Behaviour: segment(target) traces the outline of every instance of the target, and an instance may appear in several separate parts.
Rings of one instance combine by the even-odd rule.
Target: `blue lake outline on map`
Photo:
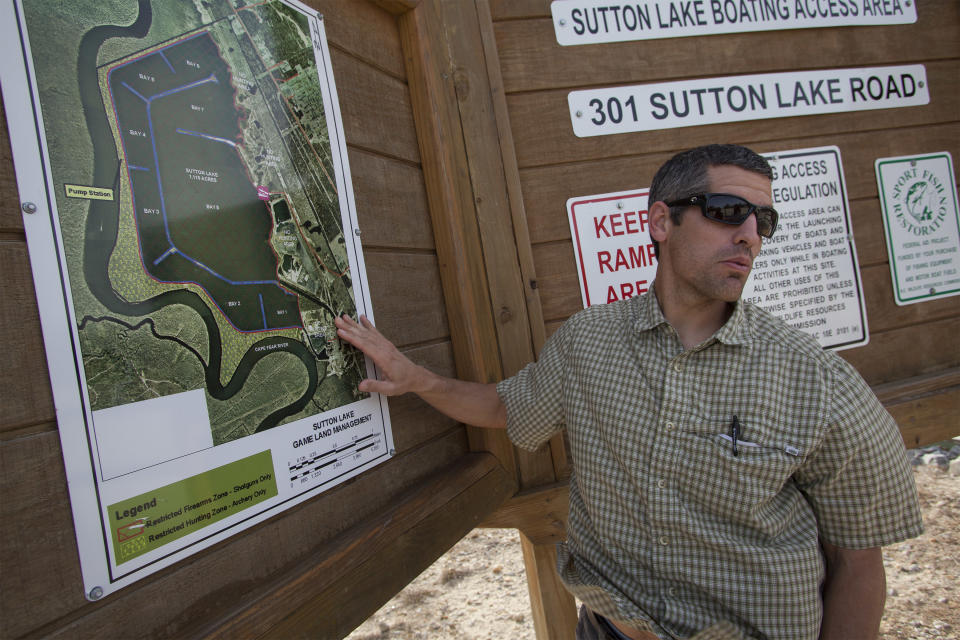
[[[259,198],[236,146],[241,143],[240,117],[229,68],[208,31],[198,32],[110,69],[108,83],[120,132],[124,158],[127,164],[143,269],[156,280],[169,283],[193,283],[203,288],[236,330],[257,331],[299,327],[290,320],[299,319],[298,297],[276,280],[277,257],[268,243],[273,223],[268,205]]]

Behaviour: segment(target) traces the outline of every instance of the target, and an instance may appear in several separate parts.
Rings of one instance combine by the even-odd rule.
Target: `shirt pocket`
[[[771,537],[781,531],[800,496],[790,479],[803,460],[802,448],[765,433],[780,431],[775,429],[757,429],[754,423],[743,435],[738,434],[735,447],[730,420],[701,422],[694,428],[680,431],[678,439],[682,461],[678,472],[681,476],[682,498],[689,516],[709,519],[723,526],[734,525],[760,531]]]

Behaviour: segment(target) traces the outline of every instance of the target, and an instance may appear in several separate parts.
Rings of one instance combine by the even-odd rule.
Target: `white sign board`
[[[960,212],[951,154],[947,151],[931,154],[878,159],[875,164],[895,300],[899,306],[960,294]]]
[[[650,39],[760,31],[869,25],[911,24],[917,21],[916,2],[909,0],[833,0],[829,2],[809,0],[766,2],[743,2],[739,0],[647,0],[643,2],[619,2],[607,0],[555,0],[550,4],[557,43],[564,46],[645,40]]]
[[[840,350],[866,344],[869,339],[862,283],[857,260],[839,148],[831,146],[765,154],[774,172],[773,203],[780,216],[777,230],[772,238],[766,238],[742,297],[751,301],[817,338],[822,346]]]
[[[568,104],[573,130],[578,137],[584,137],[753,120],[927,105],[930,101],[924,65],[804,71],[723,77],[575,91],[568,93]]]
[[[654,279],[656,271],[656,260],[647,225],[647,202],[648,190],[637,190],[568,199],[567,206],[584,307],[616,301],[645,293]]]
[[[766,156],[774,171],[773,198],[781,218],[774,238],[766,239],[741,296],[817,338],[824,348],[841,349],[867,344],[868,338],[866,315],[839,152],[836,146],[783,152]],[[584,307],[632,297],[647,292],[656,274],[656,262],[648,228],[648,189],[571,198],[566,202]]]
[[[359,380],[375,375],[371,363],[336,339],[334,317],[371,312],[339,105],[321,16],[302,5],[274,0],[238,8],[223,3],[199,13],[185,3],[133,3],[127,26],[116,26],[115,8],[81,0],[68,6],[41,0],[0,4],[0,74],[79,550],[85,595],[93,601],[269,518],[394,456],[387,401],[357,391]]]

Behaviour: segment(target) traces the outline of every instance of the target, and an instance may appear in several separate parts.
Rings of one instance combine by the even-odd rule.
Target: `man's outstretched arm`
[[[361,315],[359,323],[344,315],[335,320],[339,337],[359,349],[374,361],[382,374],[382,380],[366,379],[359,384],[360,391],[381,393],[390,396],[411,392],[416,394],[436,409],[454,420],[479,427],[506,428],[506,409],[496,391],[496,385],[468,382],[440,376],[414,363],[405,356],[387,339],[382,335],[366,317]]]

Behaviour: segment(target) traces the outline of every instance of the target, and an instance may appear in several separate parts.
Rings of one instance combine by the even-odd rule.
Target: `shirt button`
[[[661,479],[657,483],[657,487],[661,489],[665,488],[666,486],[666,481]]]
[[[672,597],[676,597],[677,593],[677,589],[672,587],[668,589],[668,595]]]
[[[678,361],[676,362],[675,362],[673,366],[675,370],[675,371],[680,372],[682,371],[682,364]]]
[[[661,536],[659,539],[659,543],[663,546],[667,546],[669,544],[669,540],[667,536]]]
[[[674,428],[674,423],[669,421],[665,423],[665,427],[667,431],[672,431]]]

